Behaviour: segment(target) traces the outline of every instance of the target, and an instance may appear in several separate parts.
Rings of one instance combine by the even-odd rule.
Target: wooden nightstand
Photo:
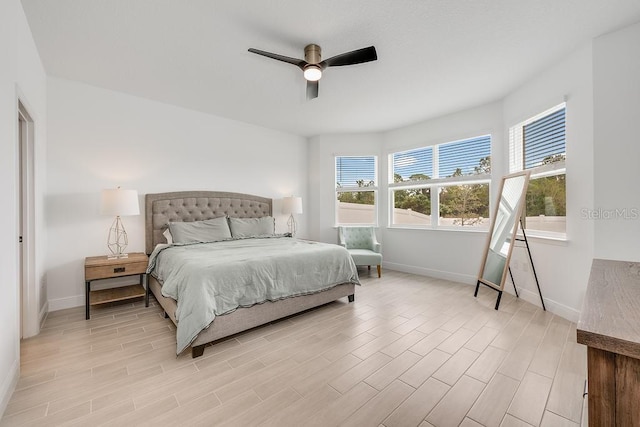
[[[106,256],[86,257],[85,262],[86,306],[86,319],[90,319],[90,306],[95,305],[141,297],[145,296],[144,280],[148,263],[148,258],[146,254],[142,253],[129,253],[128,258],[110,259]],[[134,285],[91,291],[91,282],[95,280],[108,279],[134,275],[140,275],[140,283]],[[148,307],[148,299],[144,304]]]

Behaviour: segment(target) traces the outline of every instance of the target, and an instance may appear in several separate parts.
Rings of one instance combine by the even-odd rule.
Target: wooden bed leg
[[[348,301],[351,302],[349,303],[354,302],[355,298],[355,294],[350,294],[352,295],[348,295]]]
[[[169,318],[169,315],[165,312],[167,311],[163,312],[163,316],[165,319]]]
[[[200,345],[193,347],[192,348],[192,358],[196,358],[202,356],[204,353],[205,345],[203,344],[204,345]]]

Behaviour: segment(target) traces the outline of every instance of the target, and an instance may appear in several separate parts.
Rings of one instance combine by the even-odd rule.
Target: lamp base
[[[124,252],[128,244],[128,237],[121,220],[120,216],[117,215],[109,231],[107,246],[112,255],[108,255],[108,259],[115,259],[128,258],[128,254]]]
[[[297,231],[297,224],[293,214],[290,214],[290,216],[287,222],[287,224],[289,228],[289,232],[293,238],[295,235]]]

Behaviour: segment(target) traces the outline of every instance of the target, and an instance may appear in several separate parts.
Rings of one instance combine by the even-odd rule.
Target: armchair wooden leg
[[[377,267],[378,277],[381,278],[381,265],[377,265]]]

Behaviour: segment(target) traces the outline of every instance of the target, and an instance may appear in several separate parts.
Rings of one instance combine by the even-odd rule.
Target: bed
[[[150,266],[147,283],[147,301],[151,292],[162,307],[165,313],[179,329],[180,311],[178,300],[182,301],[182,314],[186,303],[195,297],[180,299],[179,294],[168,292],[175,298],[163,296],[162,285],[166,284],[165,291],[174,285],[168,274],[158,275],[160,267],[153,265],[164,257],[169,259],[171,253],[186,253],[193,246],[203,251],[209,250],[231,256],[235,246],[242,246],[246,251],[250,243],[256,243],[264,253],[275,254],[286,250],[300,253],[301,258],[314,245],[324,251],[344,250],[340,246],[305,241],[282,236],[257,239],[232,239],[223,242],[186,245],[168,245],[165,233],[168,223],[188,223],[225,218],[237,218],[241,221],[261,220],[272,215],[272,199],[247,194],[209,191],[186,191],[150,194],[145,195],[145,214],[146,252],[150,257]],[[348,259],[340,260],[342,253],[332,253],[336,263],[335,271],[342,271],[341,275],[330,278],[339,282],[329,283],[320,291],[317,285],[305,287],[286,298],[279,294],[273,299],[247,306],[240,306],[224,314],[219,314],[190,340],[188,345],[194,358],[203,355],[206,345],[249,329],[346,297],[350,303],[354,301],[355,286],[358,282],[357,269],[349,276],[347,264],[354,263],[344,249]],[[226,275],[209,275],[206,280],[219,280]],[[177,331],[178,340],[177,353],[181,353],[180,338],[181,332]],[[295,280],[288,279],[292,282],[304,282],[308,279]],[[279,262],[274,254],[270,262]],[[184,326],[189,324],[182,316]],[[196,289],[195,285],[183,288]],[[232,267],[226,266],[225,274]],[[284,249],[288,245],[295,249]],[[308,280],[315,283],[318,278]],[[276,249],[269,247],[273,243]],[[254,264],[253,259],[249,266]]]

